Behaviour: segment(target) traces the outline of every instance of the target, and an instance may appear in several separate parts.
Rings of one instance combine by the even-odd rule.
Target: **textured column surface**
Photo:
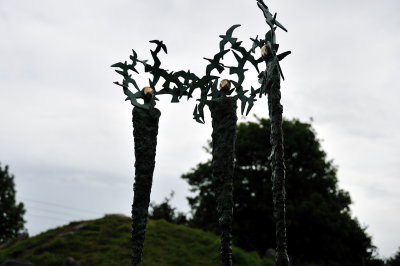
[[[236,124],[237,120],[236,111],[236,100],[228,97],[222,97],[218,99],[210,101],[209,106],[211,112],[213,129],[212,136],[213,152],[212,150],[213,159],[212,163],[213,169],[213,177],[217,185],[217,208],[219,219],[221,243],[221,253],[222,265],[227,266],[232,264],[232,230],[233,208],[233,183],[234,161],[234,152],[236,137]]]
[[[285,174],[284,153],[284,149],[282,123],[282,119],[283,107],[280,102],[281,97],[280,84],[280,76],[275,59],[274,58],[267,62],[267,73],[271,73],[271,83],[268,89],[268,99],[269,113],[271,125],[271,132],[270,141],[272,148],[271,158],[272,174],[272,185],[274,208],[274,216],[276,224],[276,241],[277,245],[276,260],[276,266],[286,266],[290,265],[289,258],[287,253],[286,232],[285,205]]]
[[[158,126],[159,119],[161,112],[157,109],[145,110],[140,108],[134,107],[132,113],[133,131],[135,151],[135,179],[133,188],[134,192],[134,196],[132,208],[132,265],[136,266],[141,265],[143,248],[148,214],[148,208],[149,206],[155,160],[157,142]]]

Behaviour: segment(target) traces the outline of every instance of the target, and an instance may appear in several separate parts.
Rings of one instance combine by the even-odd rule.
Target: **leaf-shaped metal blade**
[[[291,54],[291,51],[287,51],[282,53],[278,55],[277,54],[278,61],[281,61],[282,60],[287,56]]]

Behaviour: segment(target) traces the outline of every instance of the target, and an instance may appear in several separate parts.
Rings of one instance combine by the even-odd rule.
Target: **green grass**
[[[130,246],[131,223],[130,218],[113,215],[109,215],[100,219],[89,221],[72,222],[68,225],[50,230],[38,235],[19,242],[8,248],[0,251],[0,263],[9,258],[15,258],[27,260],[38,266],[61,265],[66,258],[72,257],[83,266],[112,266],[131,265],[130,257],[131,253]],[[211,233],[181,225],[172,224],[162,220],[149,220],[147,228],[143,260],[143,265],[172,265],[176,266],[185,265],[219,265],[219,238]],[[250,253],[234,247],[233,252],[233,259],[234,265],[266,266],[273,265],[272,261],[263,260],[254,252]]]

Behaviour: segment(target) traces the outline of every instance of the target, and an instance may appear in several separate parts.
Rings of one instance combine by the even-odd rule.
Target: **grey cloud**
[[[61,203],[107,211],[117,210],[128,213],[131,202],[134,154],[131,121],[131,106],[125,101],[121,90],[111,83],[120,78],[109,66],[115,62],[127,60],[133,47],[141,58],[150,58],[151,39],[162,39],[167,44],[169,53],[162,58],[167,69],[190,69],[197,73],[203,73],[206,62],[201,58],[213,55],[218,49],[218,37],[232,24],[243,24],[237,31],[237,36],[248,44],[248,37],[264,34],[266,27],[263,18],[255,4],[250,1],[186,1],[182,0],[160,1],[56,1],[4,1],[0,10],[2,41],[0,45],[0,112],[7,115],[2,117],[0,161],[9,164],[16,175],[17,189],[21,195],[30,195]],[[283,100],[286,117],[315,118],[314,124],[328,154],[339,166],[339,179],[344,187],[349,190],[354,200],[354,213],[362,223],[370,225],[369,231],[385,256],[391,255],[399,244],[389,237],[397,229],[387,222],[373,219],[379,205],[374,201],[381,199],[389,206],[388,213],[392,212],[397,201],[398,153],[395,148],[400,144],[398,120],[399,77],[397,73],[400,37],[398,29],[400,1],[388,0],[383,2],[354,0],[324,1],[310,0],[299,2],[270,0],[271,9],[278,12],[278,19],[289,29],[288,33],[279,32],[278,38],[283,50],[292,50],[293,54],[282,63],[286,78],[283,84]],[[185,196],[189,195],[186,185],[178,176],[209,157],[201,149],[211,134],[210,119],[207,113],[207,125],[196,124],[191,117],[194,102],[172,105],[166,96],[157,106],[163,111],[160,122],[159,145],[152,200],[160,201],[173,189],[177,192],[173,204],[184,210],[188,209]],[[29,215],[29,229],[36,233],[55,223],[40,223]],[[266,100],[262,99],[257,102],[253,112],[262,118],[267,115]],[[147,76],[139,78],[140,86],[147,84]],[[391,220],[400,222],[400,218],[394,215]],[[248,85],[258,82],[252,78]]]

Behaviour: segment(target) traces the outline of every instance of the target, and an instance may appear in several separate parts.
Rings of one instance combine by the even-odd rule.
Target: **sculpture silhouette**
[[[282,108],[280,104],[280,78],[283,74],[278,62],[291,52],[285,52],[276,56],[279,47],[275,39],[275,25],[286,31],[284,27],[276,20],[262,0],[257,0],[257,4],[262,11],[270,29],[265,35],[265,39],[251,38],[253,44],[248,50],[242,46],[242,42],[233,36],[234,30],[241,25],[238,24],[231,26],[224,35],[220,35],[219,51],[211,58],[203,58],[210,63],[206,66],[206,74],[200,77],[188,70],[169,71],[161,67],[161,62],[158,55],[161,51],[167,52],[167,46],[161,41],[157,40],[149,41],[157,45],[155,49],[150,51],[154,62],[151,66],[147,60],[139,60],[136,52],[132,50],[131,63],[115,63],[112,67],[120,68],[115,71],[124,77],[122,83],[114,82],[123,88],[124,93],[133,106],[133,120],[136,162],[135,167],[134,199],[132,207],[132,233],[133,265],[141,265],[141,261],[155,161],[158,127],[158,121],[161,113],[155,106],[159,95],[167,94],[172,96],[171,102],[178,103],[184,95],[189,99],[193,97],[195,91],[200,91],[200,97],[196,99],[197,103],[193,112],[193,118],[200,123],[205,123],[204,108],[207,104],[211,112],[213,131],[212,135],[213,147],[213,176],[217,184],[217,208],[221,233],[221,253],[222,265],[232,265],[232,251],[231,247],[232,237],[233,202],[233,185],[234,153],[237,117],[236,112],[238,99],[240,103],[241,114],[248,114],[253,106],[257,96],[261,97],[268,94],[268,103],[271,122],[271,135],[273,176],[274,214],[276,220],[277,242],[277,265],[289,265],[286,247],[285,204],[284,185],[285,173],[283,161]],[[248,63],[257,71],[261,86],[257,89],[244,90],[243,85]],[[136,68],[138,63],[143,64],[145,72],[152,75],[148,87],[140,90],[138,84],[129,72],[140,73]],[[233,66],[228,66],[222,63],[222,59],[230,53],[236,60],[237,64]],[[234,79],[222,79],[219,75],[227,69],[229,70],[229,77]],[[266,62],[266,70],[260,73],[259,66],[261,62]],[[254,55],[256,48],[261,48],[261,55],[258,59]],[[162,88],[157,92],[157,84],[163,79]],[[136,89],[136,94],[129,90],[130,84]],[[230,48],[226,49],[227,44],[231,44]],[[140,103],[138,99],[142,99],[144,103]],[[218,75],[211,73],[217,71]]]
[[[280,86],[280,76],[284,78],[279,62],[291,52],[286,52],[276,56],[279,46],[276,42],[275,33],[275,25],[286,31],[287,31],[281,24],[276,21],[276,13],[273,17],[269,12],[268,8],[263,2],[263,0],[257,0],[258,5],[263,12],[270,29],[264,41],[263,58],[265,59],[266,69],[262,78],[262,83],[261,92],[268,94],[268,103],[269,115],[271,123],[271,131],[270,142],[272,147],[272,151],[270,156],[272,169],[272,183],[274,210],[274,216],[276,224],[276,240],[277,244],[275,262],[277,266],[290,266],[289,258],[287,253],[286,232],[285,207],[285,176],[284,149],[282,125],[282,119],[283,107],[280,102],[281,97]]]

